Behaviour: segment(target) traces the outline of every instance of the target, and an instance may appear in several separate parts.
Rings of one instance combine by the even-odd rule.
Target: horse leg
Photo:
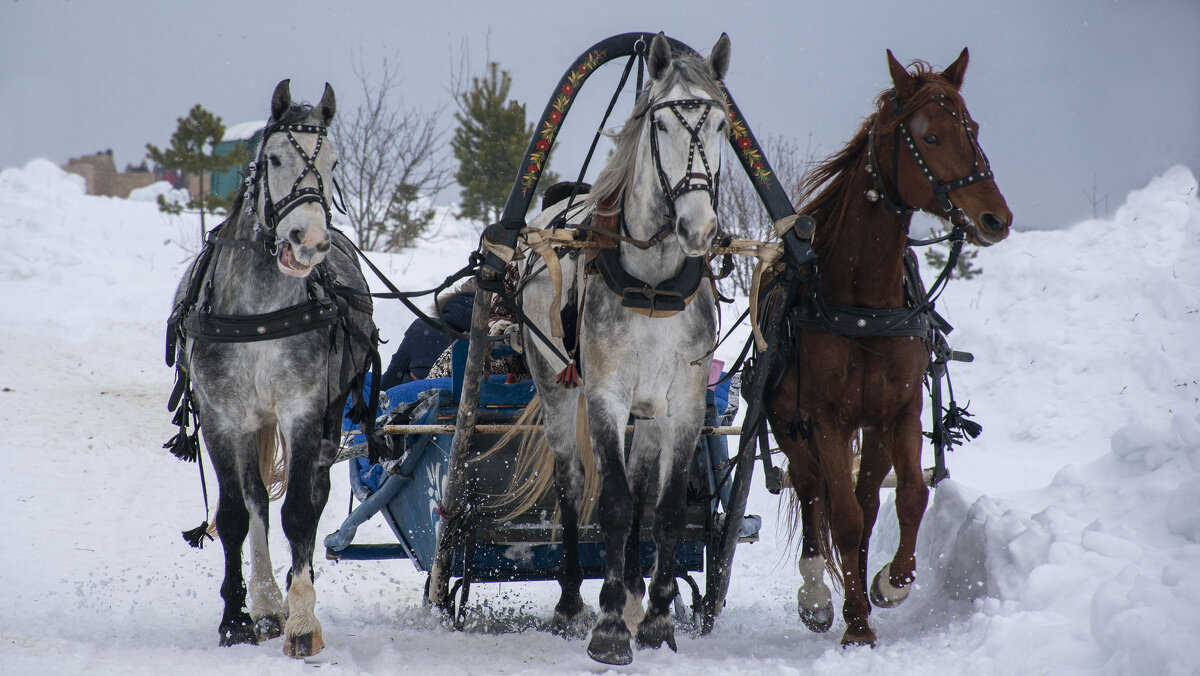
[[[269,519],[269,498],[266,487],[261,480],[251,480],[244,483],[243,488],[250,516],[251,574],[249,586],[251,616],[257,641],[273,639],[281,635],[286,614],[283,598],[275,578],[268,545]],[[275,426],[271,425],[259,431],[257,436],[260,450],[265,442],[274,448]],[[257,461],[248,476],[261,477],[259,465],[264,459],[260,453],[254,457]]]
[[[321,626],[315,615],[315,590],[313,584],[315,577],[312,565],[317,523],[328,496],[330,484],[328,472],[330,461],[322,455],[332,456],[333,450],[332,444],[323,440],[319,433],[320,417],[311,416],[317,420],[317,425],[300,423],[288,426],[285,433],[290,453],[288,472],[288,488],[281,512],[283,528],[291,546],[292,562],[287,581],[288,618],[284,628],[285,643],[282,650],[288,656],[300,658],[318,654],[324,646]]]
[[[665,642],[670,649],[677,652],[671,611],[673,602],[678,592],[676,578],[676,552],[686,519],[686,491],[690,465],[694,455],[698,434],[683,433],[683,429],[699,431],[702,413],[688,424],[677,420],[674,434],[663,435],[662,444],[664,451],[659,456],[659,486],[653,532],[656,548],[655,564],[651,577],[648,610],[638,627],[637,640],[639,645],[657,649]]]
[[[242,572],[242,547],[248,531],[250,519],[241,488],[250,482],[246,480],[254,470],[245,459],[251,456],[252,441],[250,434],[236,434],[219,431],[213,425],[202,429],[219,487],[218,507],[214,519],[224,553],[225,569],[220,593],[225,603],[223,614],[219,627],[219,645],[224,646],[257,642],[251,617],[244,609],[247,591]]]
[[[631,492],[626,477],[624,458],[624,427],[629,415],[629,407],[611,403],[599,396],[587,396],[591,442],[599,461],[601,489],[598,519],[605,540],[605,573],[600,594],[600,615],[593,629],[588,648],[589,657],[599,662],[616,665],[625,665],[632,662],[631,633],[625,623],[623,613],[627,598],[624,580],[626,545],[633,521]]]
[[[560,515],[563,528],[563,558],[558,575],[561,593],[555,609],[551,627],[552,633],[565,636],[581,635],[586,632],[586,627],[581,625],[588,615],[580,591],[583,576],[579,555],[578,533],[579,529],[579,506],[582,496],[582,471],[578,457],[556,460],[556,483],[559,494]]]
[[[883,442],[886,432],[875,428],[865,428],[862,433],[861,461],[855,488],[856,498],[863,515],[863,529],[859,549],[859,577],[865,581],[867,573],[870,540],[877,517],[880,503],[879,491],[883,481],[891,467],[891,459],[888,449]],[[875,602],[874,584],[869,594],[870,601]]]
[[[839,423],[834,415],[817,415],[814,426],[814,437],[820,460],[820,468],[826,485],[828,500],[827,510],[832,544],[839,556],[845,596],[843,614],[847,627],[842,639],[842,645],[875,645],[876,637],[868,622],[869,608],[859,558],[859,551],[863,530],[863,514],[854,493],[850,447],[851,430]]]
[[[834,616],[831,592],[824,579],[826,560],[821,550],[821,544],[828,539],[828,524],[823,524],[820,503],[821,488],[819,470],[804,441],[791,439],[785,436],[776,436],[788,459],[788,471],[791,484],[796,493],[801,522],[801,556],[797,566],[803,583],[797,591],[797,611],[801,621],[811,631],[822,634],[832,627]]]
[[[920,464],[921,436],[918,399],[916,414],[902,415],[903,423],[898,426],[892,441],[892,458],[897,478],[896,503],[900,532],[899,546],[892,560],[876,576],[872,585],[872,602],[881,607],[894,607],[906,599],[915,578],[915,549],[918,530],[928,502],[928,491]]]
[[[627,475],[630,485],[632,500],[632,520],[629,537],[626,541],[625,568],[626,601],[623,615],[627,626],[631,634],[636,632],[645,615],[645,608],[643,602],[646,592],[646,583],[642,566],[641,549],[641,526],[649,483],[649,455],[638,453],[638,439],[645,437],[651,421],[639,421],[635,427],[633,447],[627,457]]]
[[[554,456],[554,474],[563,533],[562,551],[563,556],[558,573],[560,598],[556,605],[550,628],[552,633],[562,636],[583,636],[587,630],[587,609],[580,592],[583,575],[579,555],[578,535],[580,514],[584,503],[584,468],[577,449],[577,436],[578,391],[557,389],[546,387],[542,394],[544,429],[546,440]],[[544,373],[550,368],[535,351],[530,351],[530,369]]]

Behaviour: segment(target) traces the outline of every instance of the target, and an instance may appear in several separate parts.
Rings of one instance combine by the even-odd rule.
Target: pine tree
[[[204,176],[248,162],[248,151],[242,144],[228,155],[216,155],[214,149],[223,139],[225,131],[221,118],[204,109],[200,104],[196,104],[185,118],[177,118],[178,126],[171,138],[171,145],[163,151],[152,144],[146,146],[150,159],[165,169],[175,169],[186,175],[193,175],[199,178],[199,195],[192,195],[185,206],[168,203],[160,194],[158,201],[160,210],[178,215],[185,208],[199,211],[201,218],[201,242],[206,231],[205,222],[205,212],[212,213],[228,206],[228,200],[204,194]]]
[[[455,178],[462,190],[461,216],[479,222],[485,226],[499,220],[534,129],[532,124],[526,124],[524,105],[508,98],[512,82],[510,74],[495,62],[489,62],[485,77],[473,77],[471,89],[456,95],[459,111],[454,114],[459,125],[451,141],[453,152],[460,165]],[[553,184],[557,177],[546,168],[538,184],[541,189]]]

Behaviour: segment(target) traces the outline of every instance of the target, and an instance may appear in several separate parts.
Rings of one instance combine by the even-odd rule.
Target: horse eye
[[[717,132],[723,132],[726,127],[726,121],[721,119],[718,123],[717,128],[716,127]]]
[[[940,145],[940,142],[936,135],[928,134],[923,137],[923,141],[928,144],[933,145]]]
[[[664,122],[660,119],[656,117],[654,120],[654,124],[657,129],[663,132],[667,132],[667,128]]]
[[[281,161],[277,155],[270,155],[269,160],[272,166],[277,167],[281,167]]]

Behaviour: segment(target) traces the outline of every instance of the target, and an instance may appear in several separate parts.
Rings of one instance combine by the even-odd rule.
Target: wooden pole
[[[489,311],[492,293],[479,287],[475,293],[469,346],[464,370],[463,383],[448,463],[448,471],[445,479],[439,504],[441,519],[437,524],[437,545],[431,570],[428,597],[430,604],[445,608],[454,550],[467,525],[463,522],[470,518],[466,513],[470,507],[466,468],[471,441],[474,434],[479,395],[488,345],[487,336]]]

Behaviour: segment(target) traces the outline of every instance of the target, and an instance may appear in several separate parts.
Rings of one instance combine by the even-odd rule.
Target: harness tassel
[[[556,377],[556,382],[560,384],[567,389],[572,389],[576,387],[580,384],[580,378],[579,371],[573,359],[567,365]]]
[[[181,532],[184,539],[192,548],[203,549],[204,539],[213,540],[215,539],[209,531],[209,525],[206,519],[201,525],[193,529]]]

